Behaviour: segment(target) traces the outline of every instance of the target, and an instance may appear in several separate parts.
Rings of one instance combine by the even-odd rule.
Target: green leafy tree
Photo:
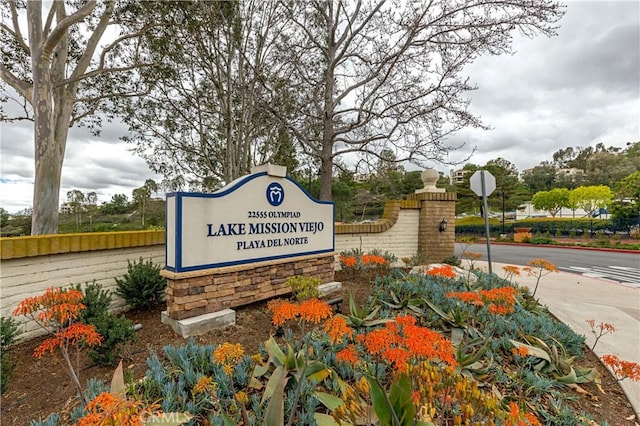
[[[336,220],[347,222],[353,220],[354,196],[356,192],[355,185],[353,178],[353,173],[348,171],[341,171],[337,180],[334,181],[332,191],[334,191],[335,212]]]
[[[569,197],[570,191],[565,188],[555,188],[549,191],[541,191],[535,194],[532,199],[532,205],[539,210],[545,210],[554,217],[555,217],[560,210],[565,207],[569,207]]]
[[[569,205],[583,209],[588,216],[593,216],[594,213],[601,208],[605,208],[610,202],[613,195],[609,187],[602,185],[596,186],[582,186],[570,191],[569,196]]]
[[[636,217],[640,216],[640,171],[637,171],[627,176],[614,184],[614,190],[615,200],[611,202],[612,212],[615,217],[623,218]]]
[[[606,151],[595,153],[588,158],[586,162],[585,179],[585,184],[590,185],[601,185],[612,186],[618,181],[637,170],[637,168],[632,158],[616,152]]]
[[[146,207],[153,193],[157,193],[158,189],[158,185],[155,181],[151,179],[147,179],[142,187],[133,190],[132,195],[133,200],[136,205],[140,210],[141,218],[141,223],[144,227],[145,223],[145,213]]]
[[[0,227],[4,227],[7,223],[9,219],[9,213],[4,208],[0,207]]]
[[[497,158],[488,162],[483,168],[489,172],[496,178],[496,189],[488,199],[489,208],[495,210],[502,210],[503,196],[504,198],[504,207],[505,211],[514,210],[529,198],[526,190],[524,186],[520,184],[518,177],[519,173],[514,164],[502,158]]]
[[[411,171],[409,172],[405,172],[402,181],[402,194],[410,194],[415,193],[415,190],[423,188],[423,183],[421,179],[421,171]],[[439,181],[438,186],[440,187],[442,186]],[[446,179],[446,183],[449,184],[448,179]]]
[[[518,176],[518,170],[513,164],[506,160],[501,158],[488,161],[483,167],[468,163],[462,169],[470,171],[464,175],[462,183],[455,185],[455,190],[458,194],[458,198],[456,202],[456,214],[482,212],[483,207],[482,198],[475,194],[470,187],[470,179],[474,172],[481,169],[486,170],[494,176],[496,181],[496,189],[488,198],[489,209],[502,210],[504,195],[504,207],[505,211],[513,210],[518,207],[528,198],[526,188],[519,183]]]
[[[102,214],[122,214],[127,212],[129,207],[129,203],[128,198],[125,194],[114,194],[111,199],[111,201],[102,205],[101,210]]]
[[[101,122],[101,116],[94,113],[115,98],[133,96],[145,91],[132,73],[134,69],[149,66],[148,56],[143,54],[142,36],[164,22],[156,16],[154,20],[145,21],[131,9],[134,4],[151,7],[156,2],[93,1],[79,2],[62,0],[53,2],[31,1],[4,1],[0,4],[3,21],[0,31],[0,42],[3,59],[0,64],[1,95],[16,102],[23,110],[21,116],[2,118],[8,120],[33,120],[35,174],[31,234],[57,234],[60,183],[69,129],[81,122],[96,130]],[[111,34],[111,41],[104,42],[104,34]],[[9,93],[7,85],[14,91]]]
[[[86,197],[84,193],[79,190],[75,189],[67,192],[67,197],[68,203],[71,208],[74,215],[76,219],[76,228],[77,230],[82,223],[82,212],[84,208]]]
[[[549,191],[555,187],[556,176],[557,170],[555,166],[547,162],[543,162],[535,167],[527,173],[524,173],[522,178],[529,191],[533,194],[543,191]]]

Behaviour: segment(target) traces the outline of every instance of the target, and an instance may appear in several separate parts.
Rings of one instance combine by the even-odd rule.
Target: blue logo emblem
[[[273,206],[277,206],[281,205],[284,200],[285,192],[284,194],[284,189],[280,184],[276,182],[271,182],[273,183],[269,184],[266,190],[266,197],[269,204]]]

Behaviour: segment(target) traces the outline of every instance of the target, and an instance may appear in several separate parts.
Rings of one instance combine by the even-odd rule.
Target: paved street
[[[570,266],[568,267],[559,267],[560,270],[580,274],[587,277],[609,279],[617,282],[623,285],[638,288],[640,288],[640,268],[613,266],[604,267],[600,266],[588,267]]]

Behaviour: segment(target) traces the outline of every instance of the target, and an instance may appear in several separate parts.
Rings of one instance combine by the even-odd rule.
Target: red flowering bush
[[[82,292],[72,289],[49,288],[41,296],[29,297],[21,301],[13,313],[16,316],[22,315],[33,320],[51,336],[34,350],[34,356],[39,358],[49,352],[53,353],[58,347],[63,355],[67,371],[82,398],[83,394],[79,376],[79,365],[73,366],[69,354],[69,348],[75,348],[79,352],[82,346],[98,346],[103,338],[96,331],[94,325],[88,325],[77,322],[79,317],[85,306],[81,302],[83,298]]]

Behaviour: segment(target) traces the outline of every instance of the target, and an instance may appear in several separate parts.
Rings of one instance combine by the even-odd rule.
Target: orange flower
[[[455,365],[453,344],[438,333],[427,328],[415,325],[415,318],[410,316],[400,316],[393,322],[386,323],[385,327],[373,330],[365,334],[358,335],[355,340],[364,346],[370,354],[378,356],[383,360],[392,364],[399,370],[406,370],[411,359],[438,359],[450,365]]]
[[[468,303],[479,306],[483,306],[484,304],[479,294],[475,292],[471,292],[467,291],[468,292],[450,292],[446,294],[446,297],[459,299],[463,302]]]
[[[426,272],[427,275],[434,276],[438,276],[446,278],[456,278],[457,276],[456,272],[453,269],[451,265],[445,264],[445,265],[433,267],[429,268]]]
[[[384,265],[388,263],[382,256],[376,255],[363,254],[361,259],[363,264],[366,265],[372,264],[377,265]]]
[[[103,338],[98,334],[93,325],[89,325],[78,323],[74,323],[69,326],[61,329],[52,337],[46,340],[34,350],[34,356],[39,358],[48,352],[53,352],[55,348],[70,345],[74,346],[81,341],[90,346],[99,345]]]
[[[552,272],[559,272],[557,268],[556,268],[554,264],[544,259],[535,259],[533,260],[528,262],[527,264],[529,267],[543,271]]]
[[[13,312],[14,316],[22,315],[29,316],[36,320],[46,327],[52,324],[62,325],[78,317],[81,312],[85,307],[81,302],[83,298],[82,292],[74,289],[48,288],[43,295],[27,298],[21,301]]]
[[[518,356],[525,357],[529,355],[529,352],[527,348],[523,347],[515,347],[511,350],[514,355]]]
[[[505,421],[504,425],[515,426],[537,426],[541,425],[541,424],[535,415],[531,413],[520,413],[520,410],[517,404],[513,400],[509,404],[509,408],[508,417]]]
[[[296,304],[283,300],[279,299],[275,299],[268,302],[267,306],[269,310],[271,310],[273,314],[272,319],[273,324],[277,326],[281,326],[288,320],[294,319],[298,316],[299,312],[298,307]]]
[[[340,316],[335,316],[325,322],[324,329],[327,334],[330,338],[331,344],[335,344],[341,341],[346,336],[350,336],[353,334],[353,330],[348,326],[346,321],[344,317]]]
[[[346,267],[351,268],[355,267],[357,263],[357,259],[353,256],[341,256],[340,259],[341,264]]]
[[[512,275],[519,276],[521,272],[519,267],[511,265],[505,265],[507,266],[503,266],[502,268],[507,274]]]
[[[233,344],[226,342],[219,346],[215,349],[212,357],[214,361],[220,364],[225,365],[234,365],[241,361],[244,355],[244,350],[242,344]]]
[[[316,298],[312,298],[301,302],[298,308],[301,321],[317,324],[322,320],[333,316],[333,309],[325,302],[321,301]]]
[[[339,361],[348,363],[354,365],[359,362],[359,358],[357,350],[355,345],[351,344],[342,350],[336,353],[336,359]]]
[[[496,315],[504,315],[515,312],[513,307],[494,304],[490,304],[488,309],[491,314]]]
[[[402,372],[406,372],[412,354],[405,348],[401,347],[393,347],[384,351],[382,355],[385,360],[389,363],[393,365],[398,371]]]
[[[617,356],[612,354],[608,354],[601,357],[602,361],[612,370],[618,381],[628,378],[633,381],[640,381],[640,363],[622,360]]]
[[[202,376],[194,386],[192,391],[194,395],[195,394],[206,393],[208,389],[212,384],[213,383],[213,379],[212,378],[207,376]]]
[[[130,401],[125,399],[121,399],[114,395],[107,392],[103,392],[87,404],[86,409],[87,414],[75,424],[79,426],[108,425],[124,425],[135,426],[142,425],[142,418],[153,413],[154,406],[144,408],[142,402],[136,401]]]
[[[613,333],[617,331],[614,325],[610,323],[600,322],[597,327],[600,329],[600,333],[603,334]],[[595,333],[595,320],[591,319],[585,321],[590,325],[590,326],[593,330],[591,331]]]
[[[506,287],[496,288],[488,290],[481,290],[480,294],[485,301],[497,302],[501,302],[507,304],[515,304],[516,300],[515,295],[516,291],[515,287],[507,286]]]

